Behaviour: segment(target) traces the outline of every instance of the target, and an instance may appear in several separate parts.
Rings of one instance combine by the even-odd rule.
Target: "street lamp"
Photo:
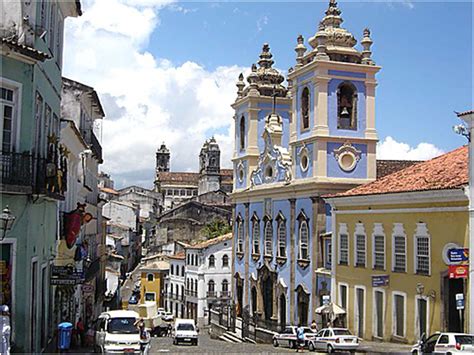
[[[2,236],[0,240],[4,239],[6,235],[6,232],[11,229],[13,224],[15,220],[15,218],[10,211],[8,206],[7,206],[3,209],[1,217],[2,223],[1,221]]]

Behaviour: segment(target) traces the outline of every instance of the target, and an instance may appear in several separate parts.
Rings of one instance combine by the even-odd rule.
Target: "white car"
[[[308,341],[308,346],[309,350],[313,351],[322,350],[331,353],[338,350],[347,351],[356,351],[359,345],[359,341],[358,337],[351,334],[348,329],[340,328],[325,328],[320,330],[317,334],[315,338]]]
[[[165,321],[169,322],[174,320],[174,317],[172,313],[170,312],[165,312],[163,316],[162,314],[162,319]]]
[[[461,333],[435,333],[427,339],[423,339],[413,346],[411,350],[412,354],[435,353],[441,354],[462,353],[474,353],[474,335]]]
[[[127,310],[116,310],[114,311],[103,312],[99,317],[96,325],[95,342],[96,350],[102,353],[108,354],[112,353],[122,353],[141,354],[141,349],[142,343],[140,337],[139,330],[135,324],[140,315],[136,312]]]
[[[273,346],[277,347],[281,345],[284,346],[288,346],[291,348],[296,348],[297,344],[297,335],[296,330],[299,328],[296,326],[288,326],[280,333],[274,335],[272,340]],[[311,328],[307,327],[303,327],[304,331],[305,343],[306,346],[308,344],[308,340],[312,339],[317,335]]]
[[[176,345],[183,342],[191,343],[191,345],[198,345],[198,329],[193,319],[176,319],[174,329],[174,337],[173,344]]]

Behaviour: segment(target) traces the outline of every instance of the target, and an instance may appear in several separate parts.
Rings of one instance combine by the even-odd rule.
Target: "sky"
[[[284,73],[295,64],[295,48],[297,35],[302,34],[308,47],[307,39],[314,35],[327,7],[327,1],[307,2],[264,1],[187,2],[147,0],[82,0],[83,16],[66,20],[63,75],[93,87],[97,90],[106,114],[100,134],[104,155],[102,170],[111,174],[118,188],[132,184],[153,187],[156,149],[165,141],[171,152],[171,171],[197,171],[199,150],[206,139],[214,135],[221,148],[221,165],[230,169],[233,144],[233,111],[230,106],[236,98],[236,81],[239,73],[248,73],[252,63],[257,61],[263,43],[269,43],[276,67]],[[473,108],[473,30],[472,25],[473,7],[471,2],[429,2],[402,0],[398,1],[338,1],[344,21],[342,25],[360,41],[364,27],[371,29],[373,60],[383,68],[377,76],[376,107],[376,123],[379,139],[377,157],[381,159],[429,159],[466,143],[466,139],[453,133],[452,126],[460,123],[453,111],[465,111]]]

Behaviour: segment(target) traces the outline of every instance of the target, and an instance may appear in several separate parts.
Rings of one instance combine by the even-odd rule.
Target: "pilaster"
[[[319,266],[318,261],[320,258],[319,241],[320,227],[318,219],[319,205],[321,200],[319,196],[314,196],[316,197],[311,197],[312,205],[312,224],[311,247],[311,265],[310,269],[312,270],[311,280],[312,280],[311,292],[310,314],[310,320],[314,319],[314,315],[311,311],[312,310],[316,309],[317,299],[317,276],[314,270]]]
[[[295,235],[294,231],[295,221],[295,207],[296,199],[289,199],[290,205],[290,290],[289,294],[290,302],[290,324],[295,324],[295,263],[296,259],[295,250]]]
[[[249,259],[251,252],[251,248],[249,234],[249,203],[244,203],[245,209],[245,213],[244,228],[245,232],[244,239],[245,237],[244,250],[244,267],[245,273],[244,277],[243,304],[244,309],[249,303],[249,290],[250,286],[249,273]]]
[[[329,77],[321,76],[317,76],[313,81],[315,85],[314,94],[315,95],[314,102],[313,113],[314,111],[314,120],[313,135],[329,135],[328,120],[328,83],[330,79]]]
[[[377,84],[375,80],[367,80],[365,84],[366,86],[366,125],[365,138],[372,139],[377,139],[377,135],[375,125],[375,89]]]

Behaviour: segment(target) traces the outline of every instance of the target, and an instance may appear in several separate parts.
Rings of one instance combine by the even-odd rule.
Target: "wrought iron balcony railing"
[[[221,297],[223,298],[227,298],[231,297],[231,292],[229,291],[221,291]]]

